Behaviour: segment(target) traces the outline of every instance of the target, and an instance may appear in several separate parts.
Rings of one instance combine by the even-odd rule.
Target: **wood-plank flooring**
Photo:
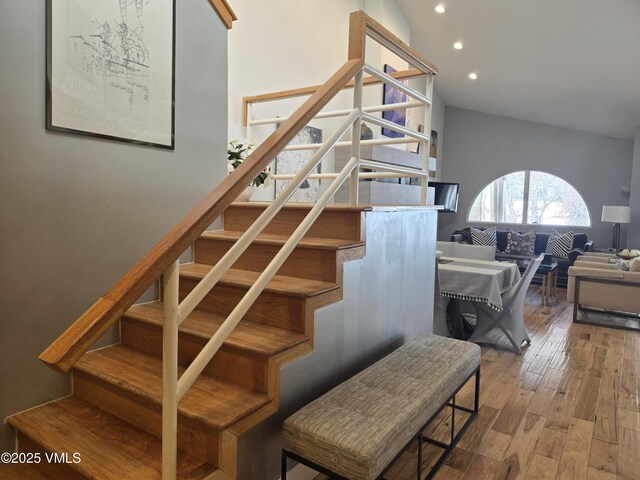
[[[479,416],[434,478],[440,480],[462,479],[537,480],[640,480],[640,333],[572,323],[571,309],[561,289],[550,306],[541,307],[538,288],[532,287],[527,298],[525,316],[532,344],[524,349],[522,357],[492,346],[482,346],[482,369],[481,404]],[[415,446],[404,454],[385,477],[389,480],[412,480],[416,478],[417,453]],[[445,441],[450,430],[450,414],[444,411],[428,430],[428,436]],[[472,405],[472,385],[467,385],[456,400],[463,404]],[[425,469],[433,462],[433,454],[440,450],[427,444],[423,449]],[[463,417],[456,414],[456,425],[461,425]],[[316,480],[327,478],[321,475]]]

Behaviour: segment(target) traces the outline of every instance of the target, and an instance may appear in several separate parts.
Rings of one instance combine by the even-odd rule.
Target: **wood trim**
[[[248,105],[252,103],[258,103],[313,94],[323,86],[321,85],[310,86],[258,95],[243,97],[242,102],[242,118],[243,126],[247,126],[248,116]],[[410,69],[387,74],[398,80],[404,80],[414,78],[422,77],[427,74],[417,69]],[[368,76],[363,79],[364,86],[376,85],[383,82],[376,77]],[[354,81],[352,80],[345,85],[343,89],[350,89],[354,87]]]
[[[348,59],[365,59],[366,39],[367,22],[368,16],[364,11],[360,10],[361,11],[351,12],[349,19],[349,28]]]
[[[350,27],[352,24],[351,19],[355,17],[358,19],[352,21],[358,25],[363,22],[366,26],[366,34],[391,51],[408,62],[412,66],[427,74],[438,75],[438,68],[426,58],[396,36],[378,22],[369,16],[363,11],[351,12]],[[352,48],[350,39],[350,53]],[[360,34],[359,31],[353,33]],[[350,31],[350,38],[352,34]]]
[[[209,0],[210,3],[215,10],[221,20],[225,24],[226,28],[231,30],[233,21],[238,20],[236,15],[226,0]]]
[[[49,346],[38,358],[59,372],[66,372],[100,337],[146,290],[199,236],[227,208],[252,180],[293,138],[346,84],[363,66],[362,61],[352,60],[346,63],[262,144],[232,174],[228,176],[189,213],[106,293],[84,314]]]

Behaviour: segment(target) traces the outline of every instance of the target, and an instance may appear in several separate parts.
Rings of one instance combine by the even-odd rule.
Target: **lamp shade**
[[[631,208],[628,206],[608,206],[604,205],[602,211],[602,222],[619,223],[630,223],[631,213]]]

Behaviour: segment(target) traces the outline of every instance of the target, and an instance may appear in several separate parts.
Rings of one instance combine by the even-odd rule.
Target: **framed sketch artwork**
[[[315,154],[315,150],[294,150],[280,152],[276,158],[275,169],[275,174],[296,174],[312,159]],[[321,192],[321,188],[320,180],[316,179],[306,179],[291,197],[288,201],[297,202],[314,203],[319,199]],[[322,129],[306,125],[293,139],[289,145],[317,144],[322,144]],[[275,185],[275,189],[276,197],[289,183],[290,181],[276,180]],[[312,173],[321,173],[321,164],[318,165]]]
[[[94,136],[174,149],[174,94],[175,0],[47,0],[47,129]]]

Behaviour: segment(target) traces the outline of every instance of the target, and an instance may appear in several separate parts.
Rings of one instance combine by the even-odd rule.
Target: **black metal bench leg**
[[[281,466],[281,480],[286,480],[287,476],[287,457],[285,452],[284,449],[282,453]]]
[[[452,449],[453,447],[455,436],[455,419],[456,403],[456,399],[455,394],[452,399],[452,407],[451,428],[451,438],[450,445]]]
[[[418,453],[417,474],[417,480],[421,480],[422,472],[422,456],[423,438],[422,433],[421,431],[418,435]]]
[[[479,411],[480,383],[480,369],[479,367],[476,373],[475,389],[474,402],[474,412],[476,415]]]

